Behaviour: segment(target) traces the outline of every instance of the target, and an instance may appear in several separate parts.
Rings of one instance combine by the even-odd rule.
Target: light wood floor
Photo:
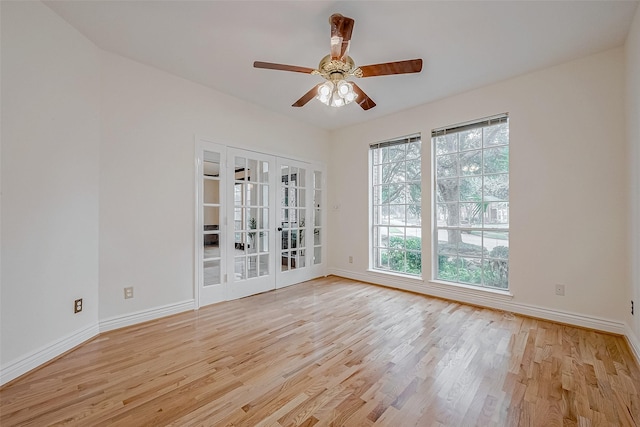
[[[225,303],[104,334],[42,368],[0,389],[0,424],[4,427],[18,425],[233,426],[476,426],[636,426],[640,424],[640,371],[622,337],[498,312],[333,277],[327,277],[273,292]]]

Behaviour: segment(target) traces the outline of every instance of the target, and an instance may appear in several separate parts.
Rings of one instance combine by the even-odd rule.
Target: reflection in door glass
[[[305,256],[305,251],[306,250],[303,249],[299,250],[298,259],[297,259],[299,264],[297,268],[301,268],[305,267],[305,261],[306,263]]]
[[[263,254],[259,256],[260,261],[259,268],[259,274],[260,276],[264,276],[269,275],[269,258],[270,260],[269,254]]]
[[[256,256],[251,256],[247,258],[247,266],[248,276],[249,278],[253,278],[258,276],[258,261],[257,263],[258,257]]]
[[[243,181],[245,180],[246,163],[246,159],[241,157],[236,157],[234,162],[235,168],[235,178],[233,179]]]
[[[247,169],[247,177],[248,177],[247,181],[255,182],[259,181],[260,174],[259,173],[258,167],[259,161],[257,160],[252,159],[248,159]]]
[[[206,286],[220,284],[220,259],[216,260],[204,261],[203,266],[203,278],[204,282],[203,285]]]
[[[268,185],[261,185],[261,189],[260,192],[262,199],[260,205],[263,206],[268,206],[269,204],[268,199],[269,201],[269,189]]]
[[[219,196],[220,198],[219,185],[220,181],[214,178],[206,177],[203,181],[203,202],[206,204],[215,204],[219,205],[220,201]]]
[[[268,229],[269,227],[269,209],[265,207],[265,208],[261,209],[262,214],[260,222],[259,227],[263,229]],[[263,206],[267,206],[268,204],[268,199],[263,205]]]
[[[260,175],[260,182],[267,183],[269,179],[269,165],[267,161],[261,161],[260,164],[261,164]]]
[[[244,257],[240,257],[239,259],[237,256],[234,262],[234,269],[235,279],[237,280],[241,280],[246,279],[245,263],[245,259]]]

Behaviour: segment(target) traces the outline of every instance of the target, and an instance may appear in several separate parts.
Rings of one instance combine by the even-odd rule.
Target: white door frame
[[[272,235],[270,239],[271,269],[269,276],[273,278],[273,289],[326,275],[326,225],[327,221],[326,196],[326,166],[322,164],[270,154],[230,146],[214,142],[208,139],[195,136],[195,171],[194,175],[195,187],[194,266],[194,297],[196,309],[209,304],[246,296],[241,292],[231,292],[230,285],[233,281],[233,253],[232,249],[234,228],[233,219],[233,195],[230,190],[235,170],[231,162],[231,153],[252,153],[258,156],[265,156],[273,159],[273,179],[269,193],[271,210],[269,229]],[[309,181],[307,198],[308,213],[308,222],[305,228],[308,236],[306,248],[310,263],[295,280],[278,283],[276,271],[279,267],[281,234],[277,230],[280,213],[280,170],[276,167],[279,159],[293,163],[300,162],[305,166],[313,178],[315,170],[321,173],[321,199],[318,207],[314,197],[313,180]],[[203,287],[203,279],[204,242],[203,237],[204,228],[203,207],[203,156],[205,151],[220,152],[221,183],[220,194],[219,243],[221,260],[220,265],[220,284]],[[318,229],[320,244],[314,247],[314,229]],[[316,228],[314,219],[315,211],[320,213],[319,220],[320,226]],[[317,264],[313,262],[314,250],[322,258]],[[209,291],[215,291],[217,295],[211,295]]]

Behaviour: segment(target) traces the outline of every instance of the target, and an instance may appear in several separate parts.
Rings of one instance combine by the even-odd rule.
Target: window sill
[[[375,269],[368,268],[370,269],[365,270],[370,273],[379,274],[383,276],[390,276],[417,281],[417,282],[424,283],[423,277],[419,276],[409,275],[395,272]]]
[[[493,289],[489,288],[450,282],[434,280],[429,280],[428,282],[430,286],[444,291],[461,293],[469,295],[480,295],[486,297],[490,297],[495,299],[507,301],[513,299],[514,295],[508,290]]]

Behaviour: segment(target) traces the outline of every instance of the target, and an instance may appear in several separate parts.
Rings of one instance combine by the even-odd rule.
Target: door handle
[[[278,227],[277,230],[277,231],[281,231],[284,229],[282,227]]]

